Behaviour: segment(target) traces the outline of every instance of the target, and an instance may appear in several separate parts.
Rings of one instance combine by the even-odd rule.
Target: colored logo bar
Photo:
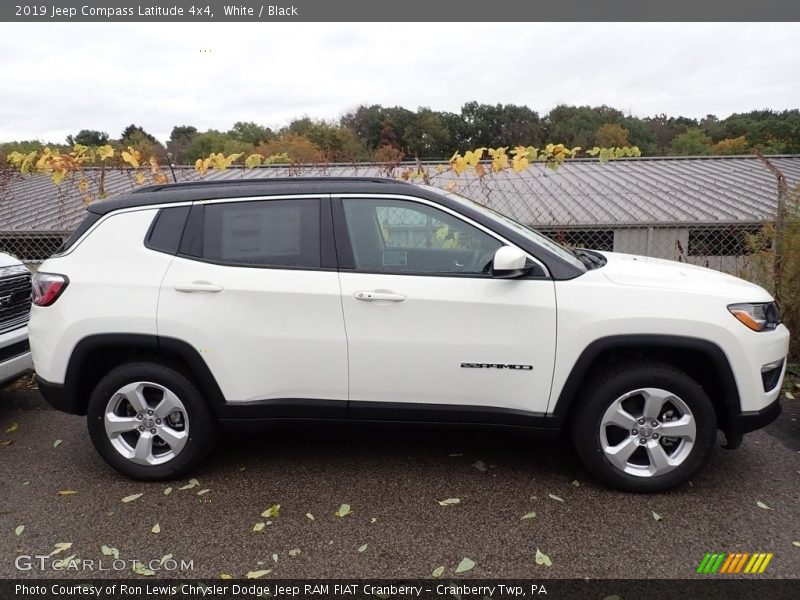
[[[757,574],[764,573],[768,564],[773,559],[774,553],[735,553],[715,552],[713,553],[706,553],[696,570],[697,574]]]

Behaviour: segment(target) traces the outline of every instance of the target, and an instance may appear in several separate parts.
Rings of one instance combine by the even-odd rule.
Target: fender
[[[723,403],[722,406],[716,405],[721,418],[721,428],[728,434],[728,426],[740,412],[740,396],[734,375],[727,357],[722,349],[714,343],[704,339],[681,336],[650,334],[633,334],[604,337],[594,341],[585,348],[575,363],[561,391],[551,416],[559,426],[563,424],[581,388],[595,363],[603,354],[620,350],[640,352],[645,356],[653,356],[665,351],[692,351],[701,354],[711,362],[714,371],[713,376]]]

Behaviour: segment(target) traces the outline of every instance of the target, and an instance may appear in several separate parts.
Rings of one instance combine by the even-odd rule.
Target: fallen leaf
[[[352,513],[352,512],[351,508],[349,504],[342,504],[338,510],[333,514],[338,517],[344,517]]]
[[[444,572],[445,568],[444,566],[440,566],[436,568],[435,568],[431,575],[435,578],[441,577],[441,576]]]
[[[124,497],[121,501],[121,502],[125,503],[129,503],[136,500],[141,497],[144,493],[137,493],[139,494],[135,494]]]
[[[654,511],[652,511],[652,515],[655,521],[662,521],[663,519],[663,517],[658,513]]]
[[[163,493],[166,497],[166,495],[170,495],[173,490],[173,488],[172,487],[168,487],[164,489]]]
[[[577,480],[573,480],[571,483],[572,485],[576,487],[580,487],[580,482]]]
[[[246,574],[246,579],[257,579],[262,577],[272,572],[270,568],[266,570],[250,571]]]
[[[57,495],[62,496],[67,496],[74,495],[78,494],[78,491],[74,490],[61,490],[57,492]]]
[[[5,433],[11,433],[17,431],[19,427],[18,423],[14,422],[5,430]]]
[[[7,447],[13,444],[13,440],[7,440],[3,441],[0,441],[0,446]]]
[[[119,549],[105,545],[101,546],[101,551],[104,556],[111,556],[115,559],[119,559]]]
[[[220,579],[232,579],[234,578],[230,575],[225,573],[221,573],[220,575]]]
[[[358,548],[358,552],[361,553],[365,552],[367,550],[368,546],[368,544],[364,544]]]
[[[535,560],[537,564],[546,566],[548,567],[552,565],[552,562],[549,556],[540,551],[537,547],[536,552]]]
[[[460,499],[458,498],[449,498],[441,501],[437,501],[440,506],[448,506],[455,505],[460,503]]]
[[[520,520],[525,520],[534,518],[536,515],[536,513],[532,511],[527,513],[520,518]]]
[[[299,548],[295,548],[288,551],[289,556],[294,557],[298,556],[301,554],[301,550]]]
[[[159,566],[163,566],[165,562],[172,559],[173,558],[173,554],[171,553],[170,553],[163,555],[159,562]]]
[[[198,497],[206,494],[212,490],[209,489],[203,489],[197,492]]]
[[[61,542],[63,543],[56,543],[54,546],[54,550],[48,555],[51,557],[71,548],[74,545],[71,543]]]
[[[191,478],[187,484],[179,488],[181,490],[186,490],[191,489],[197,486],[199,486],[199,482],[197,479]]]
[[[794,400],[795,398],[795,397],[792,393],[787,391],[785,394],[785,397],[790,400]]]
[[[17,537],[21,535],[23,532],[25,528],[25,525],[20,525],[15,528],[15,534]]]
[[[483,472],[487,471],[487,467],[485,463],[483,461],[479,460],[474,463],[471,466],[482,472]]]
[[[60,439],[56,439],[53,444],[53,448],[56,448],[62,444],[62,440]]]
[[[771,507],[760,501],[757,501],[756,505],[760,508],[768,510],[772,510]]]
[[[371,517],[373,518],[370,518],[370,522],[374,524],[375,523],[379,520],[375,517]]]
[[[272,556],[273,561],[277,563],[279,558],[277,553],[274,553]]]
[[[253,532],[258,532],[263,531],[265,527],[265,523],[261,522],[257,522],[253,527]]]
[[[280,504],[274,504],[260,514],[261,516],[267,518],[274,518],[278,517],[281,506]]]
[[[312,513],[306,513],[306,517],[311,520],[314,521],[315,519]]]
[[[133,572],[139,575],[144,576],[151,576],[155,575],[155,571],[152,570],[146,567],[140,562],[136,561],[133,566]]]
[[[159,534],[161,530],[160,525],[161,524],[157,523],[151,528],[151,533],[155,534]]]
[[[468,571],[474,568],[475,562],[469,558],[465,557],[459,563],[455,570],[455,573],[460,573]]]
[[[552,494],[548,494],[548,497],[553,500],[559,502],[563,503],[564,501],[562,498],[556,495]]]
[[[30,484],[30,481],[26,481],[21,484],[24,486],[26,486]]]
[[[797,547],[800,547],[800,541],[793,541],[792,544]]]

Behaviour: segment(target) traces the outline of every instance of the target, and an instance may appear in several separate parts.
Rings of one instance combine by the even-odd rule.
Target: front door
[[[546,412],[553,369],[556,329],[555,284],[544,276],[508,280],[492,278],[488,269],[495,251],[505,242],[476,224],[424,200],[343,197],[334,199],[337,246],[339,252],[342,301],[348,342],[351,418],[378,418],[389,408],[395,417],[417,420],[482,420],[485,413],[506,414],[510,423]]]

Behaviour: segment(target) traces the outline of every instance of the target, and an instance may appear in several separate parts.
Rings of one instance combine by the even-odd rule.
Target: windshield
[[[544,248],[583,271],[586,271],[586,265],[571,251],[555,242],[550,238],[527,226],[495,210],[475,202],[459,194],[452,192],[445,192],[445,195],[450,198],[466,204],[471,208],[495,219],[500,221],[533,242]],[[442,190],[436,189],[437,192],[442,193]]]

